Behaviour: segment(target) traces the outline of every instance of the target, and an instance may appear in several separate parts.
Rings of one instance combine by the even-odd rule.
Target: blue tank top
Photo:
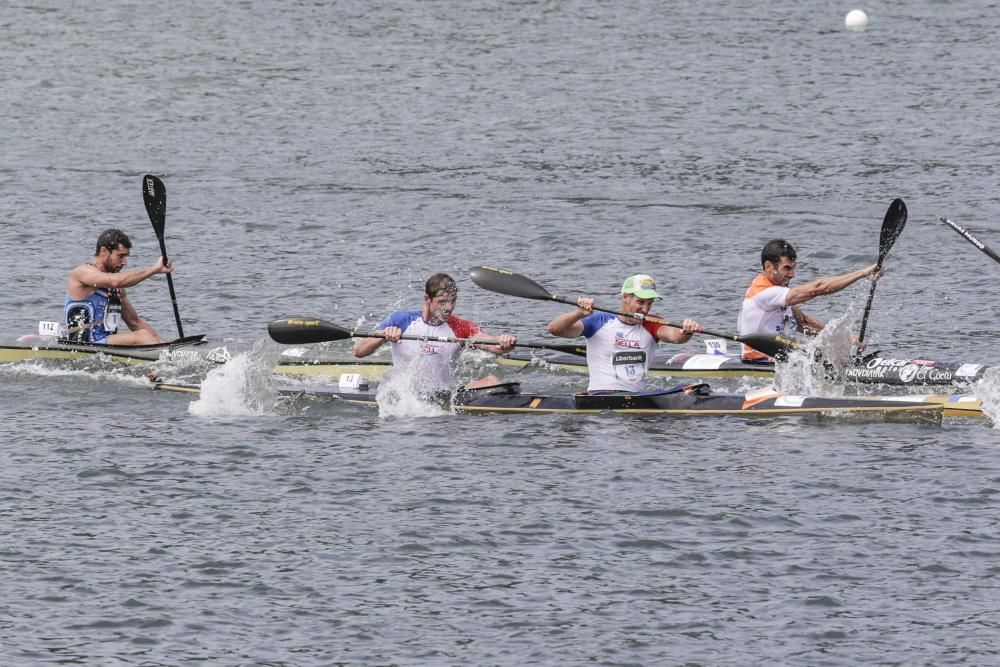
[[[74,300],[67,297],[64,309],[64,318],[68,329],[87,327],[67,334],[67,339],[77,342],[104,343],[107,337],[116,333],[121,320],[122,306],[120,289],[98,288],[85,300]]]

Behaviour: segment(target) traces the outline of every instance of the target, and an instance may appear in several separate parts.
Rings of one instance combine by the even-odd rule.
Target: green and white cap
[[[656,291],[655,281],[651,276],[643,274],[638,274],[629,277],[624,281],[621,291],[622,294],[631,294],[642,299],[663,299]]]

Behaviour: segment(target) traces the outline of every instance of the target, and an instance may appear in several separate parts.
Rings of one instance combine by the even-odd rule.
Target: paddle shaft
[[[939,218],[942,222],[948,225],[977,248],[996,262],[1000,263],[1000,256],[979,240],[965,228],[949,219],[943,218]]]
[[[529,278],[506,270],[483,266],[470,269],[470,277],[475,284],[484,289],[511,296],[543,301],[553,301],[579,307],[578,303],[552,294],[543,287]],[[702,329],[697,332],[742,343],[772,357],[802,347],[792,339],[773,334],[755,333],[742,336],[718,333]],[[625,313],[596,307],[593,309],[616,315],[680,329],[684,327],[656,317],[639,313]]]
[[[166,274],[168,287],[176,322],[179,338],[183,338],[184,334],[176,298],[175,290],[171,273]],[[167,252],[165,246],[165,242],[163,236],[159,236],[158,239],[164,263],[166,264],[168,260]]]
[[[478,345],[499,345],[497,341],[431,336],[401,335],[400,340],[429,341],[447,343],[453,343],[471,346]],[[514,347],[537,349],[545,349],[580,354],[573,349],[584,351],[586,346],[558,345],[553,345],[530,343],[516,343]],[[386,335],[382,333],[361,333],[351,331],[348,336],[354,338],[377,338],[386,339]]]
[[[859,342],[863,341],[865,336],[868,320],[873,301],[875,290],[877,283],[873,281],[866,303],[863,315],[858,338]],[[883,257],[880,255],[879,259],[876,264],[877,269],[876,272],[881,270]]]
[[[168,262],[168,256],[165,244],[164,234],[165,224],[166,193],[165,187],[160,179],[155,176],[147,174],[143,180],[143,198],[149,217],[158,240],[164,265]],[[175,290],[171,274],[167,272],[166,277],[179,338],[184,338],[183,329],[176,298]]]
[[[879,252],[876,264],[876,273],[870,289],[863,314],[858,338],[859,342],[863,342],[867,328],[867,324],[876,289],[878,272],[882,269],[885,258],[903,230],[907,219],[907,210],[904,202],[897,198],[890,205],[884,217],[880,234]]]
[[[683,329],[683,326],[663,319],[658,317],[640,313],[627,313],[610,309],[603,308],[595,305],[592,310],[652,323],[679,329]],[[701,329],[694,333],[700,333],[737,342],[742,342],[743,337],[729,334],[722,334],[704,329]],[[554,301],[578,307],[577,302],[553,294],[550,298]]]

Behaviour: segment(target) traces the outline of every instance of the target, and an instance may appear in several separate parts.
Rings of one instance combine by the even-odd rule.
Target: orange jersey
[[[738,322],[739,334],[744,335],[759,333],[775,334],[792,337],[796,332],[797,324],[791,307],[784,304],[790,288],[772,283],[764,274],[759,274],[752,282],[745,294]],[[744,345],[742,355],[744,359],[753,360],[768,359],[766,355]]]

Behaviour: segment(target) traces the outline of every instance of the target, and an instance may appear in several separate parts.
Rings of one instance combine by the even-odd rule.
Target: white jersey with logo
[[[596,313],[581,319],[584,329],[583,334],[587,339],[587,361],[589,373],[588,391],[613,391],[638,392],[644,389],[645,381],[652,363],[657,341],[655,334],[661,325],[651,323],[630,325],[623,322],[615,315],[608,313]]]
[[[394,368],[404,368],[413,373],[422,391],[446,391],[452,389],[455,366],[463,348],[458,343],[445,343],[432,340],[403,340],[390,346]],[[478,324],[452,316],[441,325],[432,325],[423,320],[421,311],[395,311],[375,328],[379,330],[392,326],[400,328],[406,336],[446,337],[469,338],[480,332]]]
[[[791,337],[797,332],[797,324],[791,307],[785,305],[790,288],[772,283],[761,273],[752,282],[745,295],[738,321],[739,335],[743,336],[756,333],[776,334]],[[743,359],[767,359],[766,355],[743,345]]]

